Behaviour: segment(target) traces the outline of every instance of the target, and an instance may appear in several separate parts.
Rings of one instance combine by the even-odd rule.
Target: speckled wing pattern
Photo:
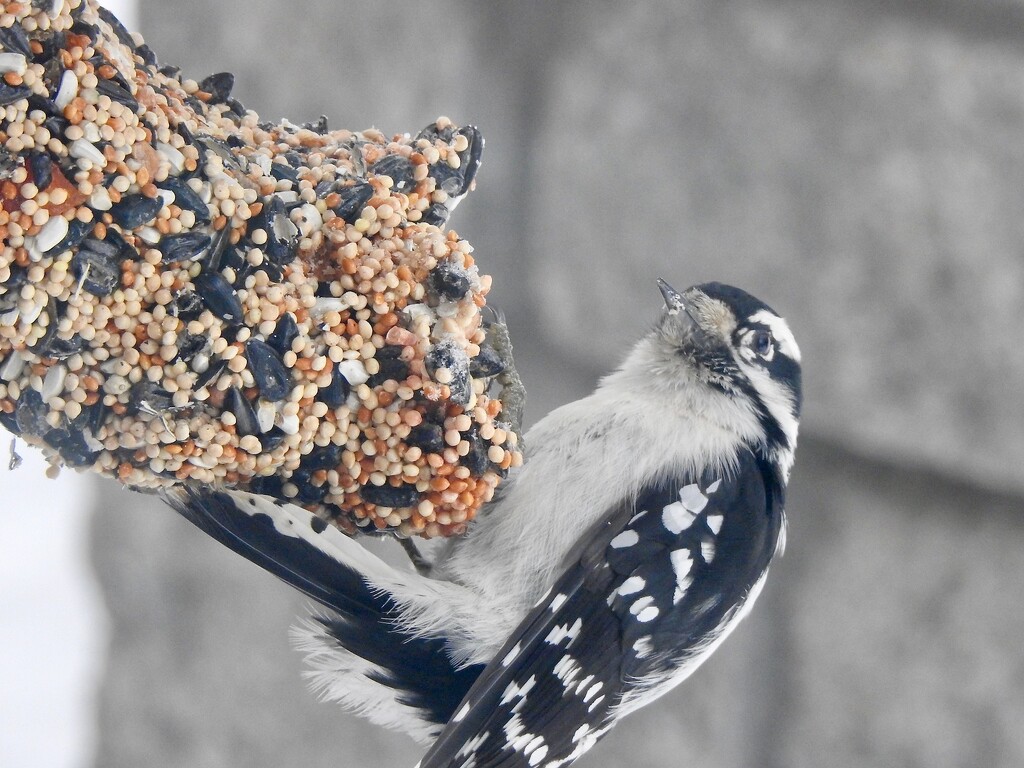
[[[694,670],[732,623],[738,620],[747,597],[756,592],[782,532],[782,486],[768,464],[745,452],[731,472],[718,477],[677,477],[641,492],[635,503],[616,509],[573,555],[567,570],[481,674],[419,768],[508,768],[567,765],[588,750],[619,717],[671,688]]]

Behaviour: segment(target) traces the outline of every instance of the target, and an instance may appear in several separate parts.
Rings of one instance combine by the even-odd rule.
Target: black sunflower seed
[[[333,209],[335,213],[349,224],[354,223],[359,217],[362,211],[374,194],[372,186],[368,183],[359,181],[348,187],[337,190],[341,198],[341,202]]]
[[[157,384],[146,380],[133,384],[129,392],[127,410],[129,415],[135,415],[141,412],[148,413],[157,413],[169,410],[173,407],[172,395]]]
[[[94,222],[83,222],[77,219],[73,219],[69,224],[67,233],[61,241],[47,251],[45,255],[60,253],[66,250],[75,248],[81,244],[92,231],[94,227]]]
[[[298,230],[288,217],[286,206],[278,195],[272,195],[264,199],[263,208],[258,215],[250,220],[248,230],[250,234],[257,230],[262,229],[266,234],[266,241],[262,248],[269,260],[278,265],[282,265],[288,262],[291,256],[291,241],[297,235]]]
[[[324,135],[328,133],[328,119],[326,115],[322,115],[315,121],[310,121],[302,124],[302,128],[312,131],[320,135]]]
[[[440,227],[445,225],[450,215],[450,211],[446,205],[439,203],[434,203],[425,210],[421,215],[420,222],[424,224],[437,226]]]
[[[271,165],[271,175],[279,181],[284,180],[289,181],[293,183],[297,183],[299,179],[299,174],[297,170],[286,163],[280,162],[273,162]]]
[[[367,384],[372,387],[378,386],[388,380],[401,381],[407,377],[409,372],[409,366],[405,361],[398,359],[381,358],[378,356],[379,369],[377,373],[373,375],[368,379]]]
[[[44,127],[46,127],[51,136],[60,137],[64,137],[64,132],[71,123],[59,115],[55,115],[47,118],[44,122]],[[54,111],[60,111],[54,106]]]
[[[443,368],[448,369],[451,375],[451,379],[448,383],[451,401],[460,404],[464,404],[468,402],[471,395],[471,390],[468,355],[452,341],[443,341],[434,345],[428,354],[425,361],[429,372],[433,376],[437,370]]]
[[[19,435],[20,437],[21,432],[17,422],[17,418],[15,413],[7,413],[3,411],[0,411],[0,426],[1,426],[14,435]]]
[[[467,149],[460,153],[460,169],[463,175],[463,185],[457,194],[465,194],[474,180],[482,162],[482,154],[484,147],[484,140],[479,130],[474,126],[463,126],[457,133],[465,135],[470,143]]]
[[[470,371],[473,376],[479,378],[487,378],[495,376],[501,373],[505,370],[505,363],[494,349],[488,346],[481,346],[479,354],[470,360]]]
[[[206,336],[189,333],[188,331],[184,331],[179,334],[177,343],[178,353],[175,359],[188,363],[201,351],[207,346],[208,342]]]
[[[228,106],[231,114],[240,119],[246,117],[247,111],[243,104],[236,98],[230,97],[223,102]],[[239,136],[232,134],[227,138],[227,142],[230,146],[238,148],[245,146],[244,140]]]
[[[28,58],[32,58],[32,53],[29,40],[21,25],[16,24],[10,27],[0,28],[0,43],[4,50],[20,53]]]
[[[85,345],[84,340],[76,334],[67,339],[60,337],[56,323],[51,323],[42,339],[31,350],[38,356],[61,360],[66,359],[81,352]]]
[[[101,36],[98,27],[77,17],[71,27],[71,33],[78,35],[86,35],[91,41],[95,41]],[[54,4],[59,7],[61,0],[54,0]],[[34,1],[34,4],[39,4]]]
[[[272,401],[281,400],[289,394],[291,388],[289,372],[273,348],[258,339],[250,339],[246,344],[246,357],[256,385],[265,399]]]
[[[109,296],[121,283],[121,260],[119,250],[102,241],[87,239],[73,256],[71,264],[74,277],[81,282],[82,287],[95,296],[100,297]]]
[[[223,103],[229,98],[234,84],[234,75],[229,72],[221,72],[212,74],[203,79],[199,84],[199,89],[211,95],[210,103]]]
[[[133,112],[137,112],[140,106],[138,102],[128,89],[114,79],[99,79],[96,89],[99,94],[108,96],[112,101],[116,101],[130,108]]]
[[[78,467],[91,465],[99,455],[101,451],[91,449],[87,444],[81,430],[61,428],[51,430],[43,436],[43,440],[58,452],[65,463],[73,467]]]
[[[198,374],[194,388],[196,390],[200,390],[219,377],[226,367],[227,363],[226,361],[220,359],[209,362],[207,369]]]
[[[163,236],[156,247],[163,255],[162,262],[167,263],[174,263],[187,261],[193,259],[210,247],[212,240],[211,236],[195,231]]]
[[[351,392],[351,386],[337,365],[333,368],[331,383],[326,387],[319,390],[318,394],[318,398],[327,405],[332,408],[338,408],[345,404]]]
[[[159,197],[150,198],[140,194],[126,195],[110,209],[110,213],[116,223],[124,230],[133,230],[153,220],[163,207],[163,199]]]
[[[227,409],[236,417],[236,431],[239,436],[260,435],[260,430],[256,414],[251,404],[237,387],[232,387],[228,391],[225,403]]]
[[[105,242],[118,249],[118,254],[122,261],[137,261],[141,258],[139,253],[135,247],[127,242],[119,231],[108,226],[106,234]],[[98,250],[98,246],[91,243],[87,246],[94,250]],[[104,241],[95,240],[96,244]]]
[[[296,487],[298,491],[295,498],[299,502],[305,504],[312,504],[321,502],[329,489],[326,485],[315,486],[312,477],[312,471],[302,468],[292,473],[291,481]]]
[[[428,281],[429,286],[437,296],[443,300],[456,301],[463,299],[470,289],[471,285],[468,273],[462,267],[450,262],[441,262],[431,271]]]
[[[177,317],[186,322],[197,318],[203,309],[203,302],[199,295],[193,291],[185,290],[180,292],[172,301],[169,311],[171,315]]]
[[[79,415],[71,422],[71,426],[80,431],[88,430],[94,437],[107,418],[110,409],[101,400],[91,405],[83,405],[82,409]]]
[[[313,472],[320,470],[328,470],[337,469],[341,463],[343,448],[344,447],[332,444],[325,447],[315,448],[309,454],[302,458],[301,463],[302,468],[308,471]]]
[[[23,86],[12,86],[0,81],[0,106],[6,106],[14,103],[22,99],[27,99],[31,94],[31,90]]]
[[[77,428],[63,428],[52,430],[43,437],[44,441],[59,452],[63,461],[68,465],[74,467],[82,467],[92,465],[103,451],[89,445],[85,434]]]
[[[278,353],[283,354],[291,350],[293,341],[299,336],[299,330],[295,320],[291,313],[286,313],[278,319],[275,329],[267,340],[268,344],[275,349]]]
[[[101,6],[97,6],[98,13],[101,19],[110,26],[121,43],[131,49],[135,48],[135,40],[114,14],[107,9]]]
[[[447,163],[438,163],[430,167],[430,176],[435,179],[438,188],[442,189],[452,196],[457,197],[466,193],[474,180],[480,166],[484,142],[481,132],[474,126],[466,126],[456,130],[453,125],[439,130],[435,124],[426,128],[417,135],[416,140],[425,139],[432,143],[439,140],[450,145],[456,135],[465,135],[468,141],[468,147],[459,153],[460,163],[458,170],[450,167]],[[438,211],[433,215],[440,216],[442,212]],[[447,218],[446,211],[443,218]]]
[[[414,485],[404,485],[397,487],[386,485],[381,486],[365,485],[360,488],[360,495],[365,502],[383,507],[397,508],[414,506],[418,505],[421,497]]]
[[[200,297],[213,314],[224,320],[236,323],[241,322],[244,312],[241,302],[234,289],[219,272],[204,272],[194,279],[196,290]]]
[[[479,476],[483,474],[487,469],[490,464],[487,453],[487,446],[483,440],[479,435],[475,427],[463,434],[463,439],[467,440],[470,447],[468,453],[464,456],[460,457],[460,464],[468,468],[472,474]]]
[[[284,432],[279,427],[273,427],[271,430],[261,435],[260,440],[264,452],[268,452],[272,451],[283,443],[286,436]]]
[[[40,393],[33,389],[26,389],[22,393],[15,407],[15,415],[19,433],[40,437],[51,429],[46,420],[48,408],[44,402]]]
[[[391,178],[393,182],[392,191],[397,192],[410,192],[415,186],[413,165],[410,160],[400,155],[386,155],[371,166],[372,173],[379,176],[383,175]]]
[[[169,176],[165,180],[158,183],[159,188],[173,192],[175,196],[174,203],[181,208],[195,213],[196,221],[207,223],[211,221],[208,206],[199,195],[184,181],[177,177]]]
[[[437,424],[423,423],[411,429],[405,441],[410,446],[417,447],[428,453],[438,453],[444,450],[445,445],[443,427]]]
[[[6,147],[0,146],[0,179],[5,179],[10,178],[13,174],[21,165],[23,161],[19,156],[6,149]]]
[[[38,190],[44,190],[48,188],[52,182],[52,170],[53,164],[48,154],[37,152],[33,152],[28,154],[28,162],[32,175],[33,181]]]
[[[144,65],[148,67],[156,67],[158,63],[157,57],[148,44],[143,44],[135,48],[135,52],[142,60]]]

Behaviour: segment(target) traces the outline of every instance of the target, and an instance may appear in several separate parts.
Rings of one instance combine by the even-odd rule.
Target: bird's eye
[[[759,330],[754,333],[752,339],[752,347],[757,354],[762,357],[768,356],[773,347],[773,340],[770,332],[763,330]]]

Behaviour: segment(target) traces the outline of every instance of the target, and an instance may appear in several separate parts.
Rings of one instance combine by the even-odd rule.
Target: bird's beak
[[[682,296],[663,279],[658,278],[657,283],[660,290],[663,296],[668,314],[673,315],[677,314],[680,310],[685,310],[685,303]]]
[[[723,343],[699,320],[699,313],[696,306],[662,279],[658,279],[658,284],[665,301],[665,317],[670,318],[676,334],[680,335],[680,340],[685,340],[688,347],[705,355],[719,353]]]

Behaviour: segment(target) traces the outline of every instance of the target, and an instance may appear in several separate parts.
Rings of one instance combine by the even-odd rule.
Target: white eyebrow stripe
[[[749,318],[750,322],[761,323],[770,328],[774,337],[778,341],[781,352],[797,362],[801,362],[801,353],[794,336],[788,325],[784,319],[766,310],[760,310]]]

